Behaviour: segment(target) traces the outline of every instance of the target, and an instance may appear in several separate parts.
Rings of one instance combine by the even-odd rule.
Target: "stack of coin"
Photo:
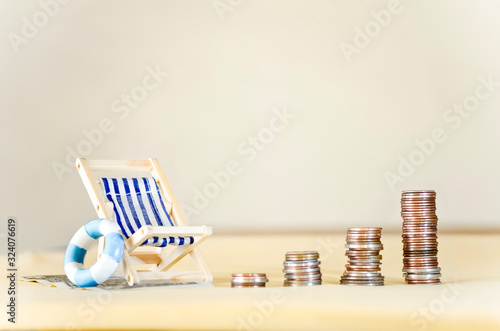
[[[437,235],[437,223],[438,219],[436,213],[436,193],[432,190],[421,190],[417,191],[403,191],[401,200],[403,224],[403,273],[406,283],[411,284],[440,284],[441,269],[438,266],[437,254],[438,250]]]
[[[378,227],[363,227],[361,228],[349,228],[347,232],[346,244],[345,247],[347,248],[346,255],[349,259],[346,265],[346,270],[341,277],[340,283],[344,285],[372,285],[376,286],[384,285],[384,276],[381,275],[380,270],[381,261],[382,257],[379,252],[384,248],[381,242],[381,234],[382,228]]]
[[[246,287],[264,287],[268,281],[268,279],[265,273],[232,273],[231,287],[235,287],[239,288]]]
[[[286,253],[283,272],[285,277],[284,286],[306,286],[321,285],[322,281],[320,268],[319,253],[316,251],[294,251]]]

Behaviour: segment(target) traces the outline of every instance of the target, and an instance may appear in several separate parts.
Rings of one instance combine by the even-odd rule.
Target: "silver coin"
[[[365,282],[357,282],[341,281],[341,285],[356,286],[383,286],[384,284],[384,282],[383,281],[379,282],[373,282],[369,281]]]
[[[305,261],[284,261],[283,263],[284,267],[309,267],[316,266],[321,264],[321,261],[317,260],[307,260]]]
[[[402,271],[406,273],[417,274],[430,274],[439,273],[441,272],[441,268],[439,267],[437,268],[411,268],[403,269]]]
[[[349,271],[344,273],[344,275],[347,275],[353,277],[376,277],[381,276],[381,273],[379,272],[371,272],[353,271]]]
[[[382,279],[376,279],[378,280],[370,279],[355,280],[347,279],[341,279],[341,283],[359,284],[374,283],[384,283],[384,280]]]
[[[289,251],[291,252],[287,252],[286,255],[306,255],[315,254],[319,254],[319,252],[317,251]]]
[[[441,277],[441,273],[433,274],[414,274],[404,273],[403,276],[404,277],[407,279],[416,280],[423,280],[434,279],[438,279]]]
[[[340,281],[343,282],[357,283],[374,282],[383,282],[384,280],[384,278],[383,277],[371,278],[357,278],[341,277]]]
[[[319,280],[317,281],[285,281],[284,284],[285,287],[306,286],[312,286],[321,285],[323,281]]]
[[[384,277],[383,276],[371,277],[365,277],[351,276],[343,275],[342,277],[341,275],[341,280],[354,281],[383,281],[384,279]]]
[[[314,268],[299,268],[301,269],[295,268],[286,268],[281,271],[284,273],[309,273],[320,272],[320,268],[318,267]]]

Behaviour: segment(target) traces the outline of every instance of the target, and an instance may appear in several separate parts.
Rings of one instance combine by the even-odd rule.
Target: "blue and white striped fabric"
[[[96,219],[86,224],[79,229],[72,238],[66,250],[64,265],[65,272],[70,281],[81,287],[89,287],[96,286],[107,280],[113,274],[120,262],[123,254],[124,246],[124,240],[116,223],[106,219]],[[95,264],[88,269],[84,269],[84,260],[88,249],[94,241],[102,236],[105,236],[105,246],[101,256]]]
[[[147,178],[101,178],[101,184],[104,190],[106,198],[113,203],[116,221],[125,237],[128,238],[143,226],[147,225],[158,226],[174,226],[170,216],[161,197],[155,178],[149,177]],[[145,241],[142,245],[160,247],[164,247],[168,245],[186,245],[194,243],[194,238],[190,236],[188,237],[170,236],[165,238],[153,237]]]

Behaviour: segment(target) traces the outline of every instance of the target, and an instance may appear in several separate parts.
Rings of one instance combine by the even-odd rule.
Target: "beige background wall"
[[[396,230],[400,227],[399,198],[402,189],[424,188],[437,190],[441,229],[499,229],[500,209],[500,109],[500,5],[492,1],[260,1],[250,0],[192,1],[41,1],[0,1],[0,136],[1,140],[0,209],[2,219],[17,216],[21,247],[64,247],[78,227],[95,217],[88,197],[72,164],[75,155],[105,159],[158,157],[177,195],[193,224],[211,224],[216,232],[314,229],[319,230],[344,230],[347,226],[372,225]],[[233,171],[231,175],[220,174],[229,165]]]

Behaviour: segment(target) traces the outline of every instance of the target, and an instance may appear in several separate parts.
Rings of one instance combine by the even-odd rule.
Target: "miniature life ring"
[[[80,287],[89,287],[96,286],[107,280],[113,274],[120,262],[122,258],[124,247],[124,241],[117,224],[107,219],[96,219],[82,226],[73,236],[66,250],[64,262],[64,269],[67,276],[71,282]],[[86,269],[83,268],[83,263],[88,249],[95,240],[102,236],[105,236],[105,246],[101,256],[94,265]]]

